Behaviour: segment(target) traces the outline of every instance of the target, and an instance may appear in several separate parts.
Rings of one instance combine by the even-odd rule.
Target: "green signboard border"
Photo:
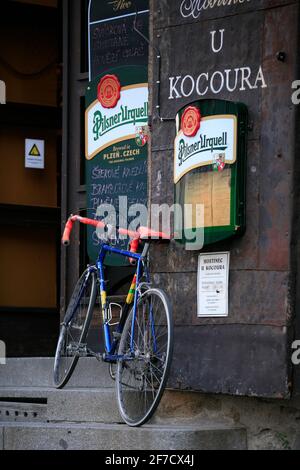
[[[231,180],[230,222],[229,226],[207,227],[204,228],[204,234],[203,247],[244,233],[246,229],[246,180],[247,146],[248,112],[246,105],[242,103],[231,102],[223,100],[211,100],[207,99],[193,102],[185,106],[178,112],[179,122],[181,122],[181,118],[185,110],[189,106],[194,106],[198,108],[203,117],[218,115],[225,115],[229,114],[237,116],[237,161],[232,165]],[[179,242],[185,244],[190,242],[195,236],[196,227],[179,233]],[[175,185],[174,190],[175,202],[182,204],[185,202],[182,199],[184,192],[181,187],[184,183],[184,175],[181,180]],[[181,194],[181,197],[177,194]]]

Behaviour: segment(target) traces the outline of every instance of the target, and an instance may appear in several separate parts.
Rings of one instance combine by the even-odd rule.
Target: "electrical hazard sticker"
[[[40,152],[36,144],[34,144],[29,154],[30,156],[37,157],[41,156]]]
[[[41,140],[25,139],[25,168],[38,169],[45,169],[45,160],[44,156],[45,152],[45,140]]]

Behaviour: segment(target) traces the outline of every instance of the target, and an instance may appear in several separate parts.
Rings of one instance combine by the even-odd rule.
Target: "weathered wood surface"
[[[244,102],[248,107],[250,118],[247,171],[247,229],[243,237],[204,248],[208,252],[229,250],[231,254],[229,304],[229,318],[197,319],[197,266],[199,252],[186,252],[178,245],[156,247],[152,251],[152,267],[155,283],[166,289],[173,303],[176,329],[176,340],[172,384],[179,387],[214,392],[268,396],[287,396],[291,374],[289,356],[291,325],[295,314],[294,303],[295,267],[293,233],[295,175],[296,107],[291,103],[292,82],[297,79],[299,11],[299,2],[284,0],[252,0],[205,10],[196,19],[191,15],[185,18],[179,13],[183,0],[152,0],[153,39],[161,54],[161,86],[160,103],[162,116],[174,118],[178,110],[188,103],[202,98],[221,99]],[[160,122],[156,117],[158,66],[154,57],[151,89],[153,96],[153,126],[150,189],[151,203],[174,203],[173,168],[173,145],[175,134],[175,121]],[[197,79],[202,72],[211,77],[216,71],[221,73],[216,78],[214,86],[221,89],[215,94],[209,84],[206,94],[200,97],[196,85]],[[235,70],[252,70],[248,82],[240,78],[233,92],[226,86],[226,70],[230,70],[231,81]],[[223,46],[219,52],[212,52],[212,33],[216,30],[214,48],[220,45],[221,29],[224,29]],[[280,51],[284,52],[283,61],[277,59]],[[193,77],[187,79],[181,89],[182,80],[187,76]],[[205,82],[199,82],[202,92]],[[217,79],[221,80],[223,75],[224,87]],[[234,80],[229,86],[234,89]]]
[[[286,337],[284,330],[272,327],[241,325],[207,325],[200,328],[189,326],[177,328],[175,334],[175,346],[173,366],[169,386],[186,390],[198,390],[204,392],[215,392],[227,394],[269,397],[274,398],[287,398],[289,394],[289,385],[287,380],[288,372],[288,355],[285,347]]]

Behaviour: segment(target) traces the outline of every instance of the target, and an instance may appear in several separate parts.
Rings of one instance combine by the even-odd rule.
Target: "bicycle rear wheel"
[[[97,293],[96,282],[96,273],[89,268],[82,274],[75,287],[69,303],[60,333],[56,351],[54,365],[54,381],[56,388],[63,388],[69,380],[74,370],[79,358],[81,345],[84,343],[87,335],[92,315]]]
[[[139,299],[136,308],[136,312],[133,325],[134,308],[132,309],[126,321],[120,342],[119,355],[126,356],[118,361],[116,376],[117,399],[121,416],[129,426],[140,426],[151,418],[159,403],[166,385],[172,358],[173,344],[173,326],[171,309],[166,295],[159,289],[149,289]],[[131,351],[131,342],[133,332],[133,351]]]

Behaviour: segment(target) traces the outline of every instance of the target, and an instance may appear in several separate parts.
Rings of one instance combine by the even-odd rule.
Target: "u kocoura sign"
[[[134,204],[142,204],[147,207],[147,158],[148,136],[148,95],[147,68],[143,66],[131,66],[112,69],[96,78],[88,87],[86,95],[86,110],[85,117],[86,139],[86,172],[88,217],[104,216],[104,207],[113,207],[116,216],[115,220],[105,220],[113,225],[128,226],[137,214],[133,212],[131,217],[119,219],[120,212],[127,215]],[[98,253],[100,241],[93,228],[88,228],[88,254],[91,259],[95,259]],[[128,264],[126,260],[113,255],[108,255],[106,259],[108,265],[117,266]],[[127,249],[128,239],[116,241],[117,247]]]

